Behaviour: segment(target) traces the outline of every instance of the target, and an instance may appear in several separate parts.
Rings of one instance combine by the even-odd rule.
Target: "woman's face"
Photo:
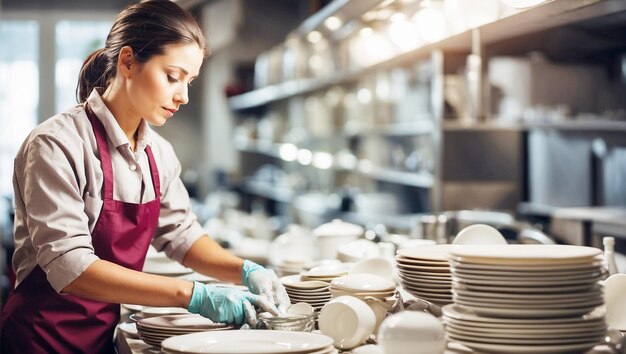
[[[192,81],[197,77],[203,61],[203,51],[195,44],[184,44],[180,45],[170,45],[166,47],[164,54],[151,57],[148,61],[142,64],[131,66],[131,79],[128,86],[129,93],[134,112],[152,125],[161,126],[183,105],[188,103],[188,88]]]

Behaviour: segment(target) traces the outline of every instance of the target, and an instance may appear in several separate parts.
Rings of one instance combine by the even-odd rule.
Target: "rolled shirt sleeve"
[[[38,265],[44,270],[51,285],[55,291],[60,292],[75,279],[92,263],[99,258],[94,254],[82,192],[78,188],[77,170],[80,166],[67,157],[73,155],[67,150],[77,148],[52,135],[33,135],[25,146],[21,160],[16,160],[14,186],[20,197],[15,199],[22,205],[16,209],[16,220],[24,221],[16,224],[16,228],[27,226],[30,234],[28,239],[17,241],[33,243],[28,249],[35,253]]]

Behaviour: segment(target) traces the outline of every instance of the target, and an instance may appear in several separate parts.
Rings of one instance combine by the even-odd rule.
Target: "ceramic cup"
[[[376,316],[370,307],[363,301],[354,297],[348,296],[340,296],[325,304],[320,312],[318,321],[320,332],[334,339],[334,346],[342,350],[355,348],[366,341],[374,331],[376,320]]]

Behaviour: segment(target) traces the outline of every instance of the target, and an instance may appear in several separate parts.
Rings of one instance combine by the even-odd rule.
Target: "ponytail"
[[[134,58],[138,63],[146,63],[152,56],[164,54],[166,46],[173,44],[185,44],[196,43],[201,50],[207,55],[208,51],[202,29],[191,14],[172,1],[166,0],[147,0],[128,6],[117,16],[105,43],[105,47],[90,54],[85,61],[80,71],[76,94],[79,103],[85,102],[93,89],[99,87],[106,88],[115,77],[117,69],[117,62],[121,49],[126,46],[132,47]]]
[[[109,81],[112,77],[114,66],[109,63],[109,61],[104,47],[95,51],[88,56],[81,67],[76,93],[78,102],[81,103],[85,102],[93,89],[97,87],[106,87]]]

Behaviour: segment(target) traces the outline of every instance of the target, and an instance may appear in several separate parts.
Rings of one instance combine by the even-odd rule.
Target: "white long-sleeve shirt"
[[[92,245],[91,234],[103,205],[102,195],[103,175],[94,133],[83,106],[78,106],[68,111],[51,117],[33,130],[22,145],[15,159],[15,168],[13,180],[16,207],[15,216],[15,249],[13,264],[17,277],[17,284],[24,280],[35,266],[41,266],[53,288],[59,292],[74,280],[93,262],[98,259]],[[171,145],[142,121],[138,131],[138,138],[135,153],[131,150],[128,138],[102,100],[100,95],[95,89],[86,101],[103,125],[107,135],[114,176],[114,199],[132,203],[145,203],[155,198],[145,146],[150,145],[159,171],[161,188],[161,209],[157,228],[152,244],[159,250],[163,250],[172,259],[181,261],[193,243],[205,233],[192,213],[188,194],[180,178],[181,166]]]

